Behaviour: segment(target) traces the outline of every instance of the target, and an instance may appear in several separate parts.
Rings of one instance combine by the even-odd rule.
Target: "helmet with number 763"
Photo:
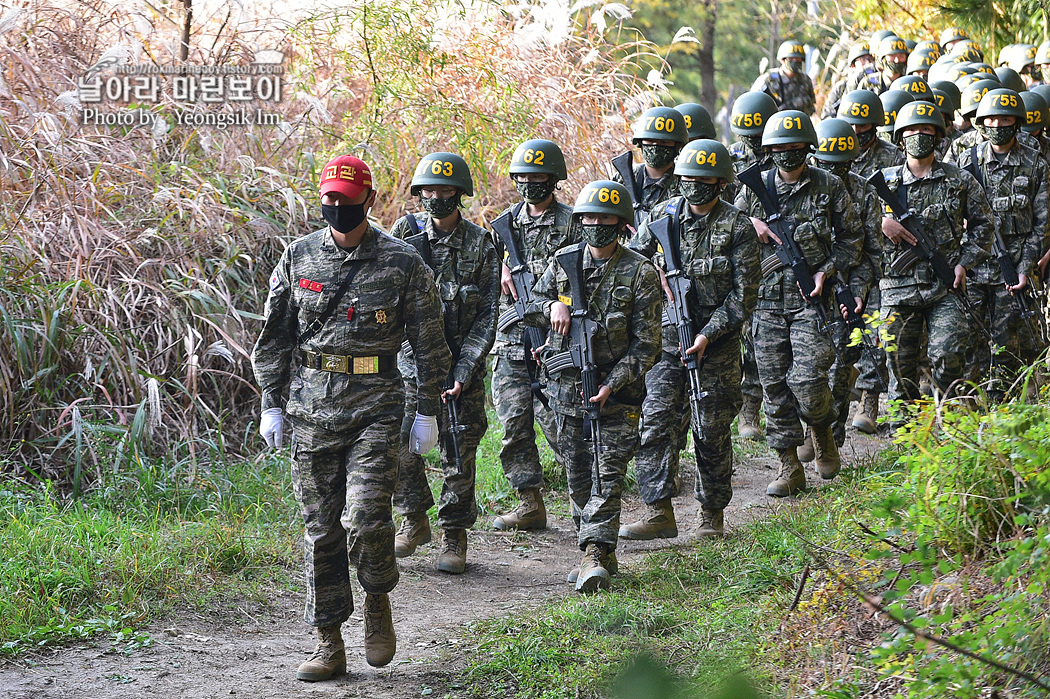
[[[461,156],[447,152],[437,152],[426,155],[418,164],[413,175],[410,187],[411,196],[418,196],[423,186],[449,186],[461,189],[466,196],[473,196],[473,182],[468,165]]]

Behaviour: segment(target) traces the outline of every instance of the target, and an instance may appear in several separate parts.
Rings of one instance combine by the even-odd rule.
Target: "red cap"
[[[353,156],[343,155],[334,158],[327,164],[322,172],[320,183],[320,196],[333,191],[338,192],[352,199],[358,197],[362,192],[372,188],[372,180],[369,167],[365,162]]]

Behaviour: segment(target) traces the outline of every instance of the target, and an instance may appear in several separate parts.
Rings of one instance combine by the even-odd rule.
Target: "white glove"
[[[274,407],[264,410],[261,415],[260,424],[260,433],[268,445],[272,448],[281,448],[283,444],[283,409]]]
[[[438,436],[438,428],[436,416],[428,416],[422,415],[417,412],[412,426],[409,440],[410,450],[412,454],[424,454],[428,452],[437,444]]]

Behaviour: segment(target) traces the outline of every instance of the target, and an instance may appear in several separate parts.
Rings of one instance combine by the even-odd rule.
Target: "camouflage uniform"
[[[327,228],[296,240],[286,249],[272,275],[262,331],[251,356],[256,379],[261,389],[263,410],[284,405],[293,427],[292,472],[295,494],[303,511],[307,593],[306,623],[320,627],[342,624],[353,610],[347,558],[357,567],[358,580],[367,593],[388,593],[399,581],[394,556],[391,499],[397,475],[397,437],[405,407],[400,376],[393,360],[406,336],[419,358],[419,395],[411,411],[436,416],[441,385],[450,360],[439,323],[440,305],[431,274],[413,248],[370,227],[358,247],[350,252],[337,246]],[[379,374],[338,373],[303,365],[306,357],[296,352],[300,335],[317,319],[355,262],[363,264],[329,321],[307,341],[303,350],[354,357],[379,356]]]
[[[978,129],[974,128],[959,134],[949,147],[944,159],[945,162],[958,162],[962,152],[977,144],[985,142],[986,138]],[[1031,134],[1019,130],[1016,135],[1016,141],[1024,147],[1041,152],[1042,147],[1038,139]]]
[[[758,77],[751,87],[751,92],[764,92],[772,97],[781,110],[795,109],[803,112],[808,115],[812,115],[816,111],[815,96],[812,80],[803,72],[794,73],[790,75],[786,74],[781,68],[764,73]]]
[[[707,215],[696,216],[681,197],[654,212],[654,220],[667,216],[669,207],[677,206],[681,223],[681,260],[695,287],[694,309],[697,313],[697,332],[709,338],[701,380],[707,394],[700,402],[701,435],[693,434],[697,469],[694,495],[705,509],[723,510],[732,498],[732,455],[731,424],[741,406],[740,375],[740,331],[754,311],[758,279],[758,243],[750,219],[732,205],[719,200]],[[691,407],[685,390],[688,383],[675,326],[665,325],[662,331],[663,352],[654,368],[646,375],[646,395],[642,410],[641,445],[635,460],[639,491],[649,505],[672,496],[678,469],[683,414],[690,416]],[[666,269],[664,255],[644,224],[631,246],[646,257],[652,257],[658,268]]]
[[[496,412],[504,428],[500,457],[503,472],[514,489],[519,491],[543,487],[543,474],[536,445],[534,423],[538,421],[548,443],[557,455],[557,434],[553,411],[546,407],[532,394],[531,381],[525,362],[522,321],[517,321],[504,332],[497,331],[494,349],[496,356],[492,379],[492,397]],[[531,271],[537,279],[542,275],[557,249],[578,241],[578,235],[570,235],[571,207],[556,200],[536,218],[529,215],[527,206],[523,206],[511,229],[520,240],[522,252]],[[500,297],[500,315],[513,309],[513,297],[505,294]],[[496,236],[495,242],[499,258],[504,256],[502,243]]]
[[[922,330],[926,327],[929,337],[929,353],[934,381],[942,392],[963,375],[963,355],[969,332],[969,321],[957,300],[951,297],[928,263],[921,259],[906,273],[896,273],[890,263],[904,249],[882,236],[882,277],[880,281],[883,315],[894,316],[887,329],[898,349],[890,357],[891,379],[888,396],[892,400],[916,400],[919,396],[918,369]],[[951,264],[971,269],[986,258],[990,247],[994,220],[984,192],[973,176],[954,165],[935,160],[931,172],[920,180],[904,165],[883,170],[889,189],[897,193],[903,181],[907,188],[907,206],[922,215],[927,234]]]
[[[772,448],[783,450],[799,446],[805,441],[800,417],[810,425],[822,427],[833,423],[832,399],[828,378],[834,355],[832,343],[822,328],[816,310],[799,293],[793,271],[786,266],[765,275],[760,283],[754,329],[755,351],[763,387],[767,428],[767,441]],[[838,269],[849,269],[857,264],[864,236],[844,184],[836,176],[808,165],[796,183],[784,183],[778,170],[774,170],[776,191],[781,212],[793,215],[797,222],[795,237],[813,272],[824,271],[827,277],[826,288],[830,292],[831,278]],[[737,196],[736,205],[751,216],[762,219],[765,215],[757,198],[748,188]],[[760,256],[763,261],[776,254],[771,241],[761,246]],[[830,293],[825,293],[820,300],[831,319]]]
[[[858,89],[864,89],[880,95],[885,92],[891,89],[892,80],[887,79],[884,72],[880,71],[876,75],[867,73],[862,71],[851,78],[847,86],[846,93]]]
[[[499,275],[496,254],[486,230],[462,218],[452,233],[436,230],[429,215],[416,215],[419,230],[427,236],[431,247],[429,265],[434,271],[437,291],[442,301],[444,312],[444,335],[453,353],[453,378],[464,385],[457,402],[459,422],[467,428],[457,435],[462,472],[457,475],[454,455],[450,453],[448,415],[444,406],[439,413],[440,445],[443,479],[438,511],[438,525],[446,529],[466,529],[473,525],[477,517],[475,490],[476,451],[487,427],[484,377],[486,359],[494,341],[499,289]],[[423,458],[409,451],[408,437],[412,422],[405,417],[400,445],[398,483],[394,496],[395,508],[402,514],[423,514],[434,504],[426,477]],[[406,345],[397,359],[405,379],[406,405],[414,400],[416,384],[414,352]],[[392,228],[391,235],[403,239],[416,233],[403,217]]]
[[[852,77],[852,70],[850,75],[835,82],[830,89],[825,98],[821,111],[821,119],[824,119],[836,117],[842,98],[846,93],[846,88],[848,83]]]
[[[590,317],[600,326],[595,342],[595,357],[599,370],[599,385],[609,386],[613,394],[601,412],[602,450],[599,465],[602,496],[592,494],[592,451],[585,439],[580,371],[573,366],[549,378],[546,390],[557,420],[559,451],[566,465],[573,518],[581,551],[589,543],[605,544],[610,551],[616,548],[624,476],[629,462],[637,449],[639,412],[645,390],[644,375],[652,367],[660,351],[661,287],[656,269],[640,255],[620,245],[608,260],[595,261],[584,245],[583,266]],[[534,287],[536,295],[525,320],[532,325],[548,328],[552,302],[569,297],[568,283],[562,267],[554,259]],[[568,350],[568,338],[552,332],[548,354]]]
[[[639,186],[641,193],[640,207],[648,214],[657,204],[678,194],[677,179],[673,173],[673,167],[658,179],[653,179],[647,174],[645,163],[638,163],[633,168],[633,178],[636,186],[632,193],[632,197],[637,193]],[[619,172],[615,172],[610,180],[626,185],[631,190],[630,183],[625,183]]]
[[[994,215],[997,228],[1019,273],[1033,279],[1036,272],[1036,264],[1046,246],[1047,230],[1047,168],[1039,151],[1025,147],[1018,142],[1001,158],[992,152],[991,143],[986,141],[961,152],[955,164],[969,172],[974,159]],[[980,333],[973,333],[971,347],[967,357],[966,378],[979,382],[984,380],[990,367],[995,369],[995,376],[1008,384],[996,386],[996,390],[1004,390],[1023,364],[1032,362],[1042,348],[1038,335],[1033,339],[1026,327],[1014,298],[1006,288],[997,260],[993,257],[978,265],[967,285],[967,294],[992,336],[996,345],[1005,349],[993,358],[989,344]],[[1036,319],[1032,319],[1032,327],[1036,327]]]

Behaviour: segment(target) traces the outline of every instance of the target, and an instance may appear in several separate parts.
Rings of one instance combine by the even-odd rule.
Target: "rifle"
[[[461,424],[458,418],[458,398],[445,400],[449,423],[446,435],[446,450],[453,455],[457,475],[463,475],[463,466],[459,446],[458,434],[466,430],[466,426]],[[406,214],[406,219],[410,228],[415,231],[414,235],[406,237],[405,241],[414,246],[428,267],[432,267],[432,253],[429,239],[425,232],[420,232],[417,219],[411,214]],[[446,342],[452,352],[452,361],[449,372],[443,385],[443,390],[447,391],[455,387],[454,371],[459,355],[459,348],[451,341],[447,321],[451,309],[449,302],[443,302],[443,315],[446,324],[444,330]]]
[[[497,323],[498,331],[507,332],[515,322],[524,321],[527,306],[533,301],[532,288],[535,283],[535,277],[527,263],[513,231],[513,223],[519,214],[523,204],[519,203],[512,210],[505,212],[491,222],[491,227],[499,236],[507,252],[506,262],[510,270],[517,297],[512,307],[500,316]],[[540,328],[529,326],[523,328],[523,338],[525,361],[533,394],[545,407],[549,407],[539,379],[540,373],[531,351],[546,344],[546,334]]]
[[[584,431],[592,445],[593,461],[592,469],[593,493],[601,497],[602,491],[600,476],[600,453],[606,449],[602,444],[600,424],[600,405],[589,400],[598,394],[598,368],[594,358],[594,343],[598,330],[598,324],[588,316],[588,303],[582,266],[585,243],[580,243],[557,254],[556,259],[565,272],[568,280],[572,302],[570,332],[570,347],[569,352],[573,365],[581,371],[583,405],[585,410]]]
[[[907,207],[905,203],[889,189],[881,170],[877,170],[866,180],[890,209],[900,224],[914,236],[917,242],[913,245],[903,240],[900,244],[905,248],[904,252],[891,261],[890,266],[896,273],[904,273],[911,269],[920,257],[928,263],[935,275],[946,289],[956,300],[971,321],[990,342],[994,341],[989,331],[982,321],[965,293],[959,293],[955,286],[955,272],[953,266],[926,233],[924,221],[918,213]]]
[[[625,185],[632,196],[632,203],[634,211],[634,227],[636,230],[640,226],[645,213],[641,203],[641,193],[639,184],[635,180],[633,170],[633,155],[631,151],[627,151],[611,160],[613,167],[623,180]]]
[[[993,253],[996,257],[1004,280],[1008,286],[1015,286],[1020,283],[1019,277],[1016,266],[1008,249],[996,226],[993,241]],[[1039,347],[1041,334],[1037,333],[1032,324],[1032,318],[1037,318],[1037,312],[1032,308],[1029,295],[1031,288],[1030,284],[1026,284],[1026,286],[1018,292],[1012,294],[1020,315],[1035,345]],[[1017,230],[1015,219],[1014,224],[1014,230]]]
[[[846,283],[845,283],[840,276],[836,277],[835,296],[837,304],[847,309],[846,320],[847,326],[850,330],[859,329],[861,333],[862,346],[868,351],[869,357],[876,368],[875,373],[882,393],[887,393],[888,389],[878,369],[879,361],[877,353],[877,347],[874,340],[866,331],[866,325],[862,317],[855,311],[856,301]]]
[[[822,297],[814,297],[815,285],[809,264],[794,238],[794,233],[797,223],[792,216],[782,214],[779,210],[774,182],[775,168],[768,171],[768,185],[762,182],[761,163],[756,163],[737,174],[737,179],[751,190],[759,200],[766,215],[765,222],[782,243],[774,244],[777,257],[781,265],[790,268],[794,275],[801,294],[806,301],[813,304],[824,331],[832,341],[833,347],[837,355],[839,351],[829,327],[830,322],[825,310]]]
[[[663,250],[666,270],[665,276],[674,298],[666,306],[666,314],[670,324],[676,327],[678,336],[680,353],[689,378],[689,399],[695,430],[698,438],[702,438],[700,401],[708,394],[702,388],[701,373],[707,358],[706,352],[699,360],[695,354],[686,354],[686,350],[694,344],[697,332],[696,314],[691,307],[693,296],[693,282],[681,266],[681,235],[679,215],[685,199],[680,197],[668,203],[665,210],[668,215],[649,224],[649,230],[657,240]]]

